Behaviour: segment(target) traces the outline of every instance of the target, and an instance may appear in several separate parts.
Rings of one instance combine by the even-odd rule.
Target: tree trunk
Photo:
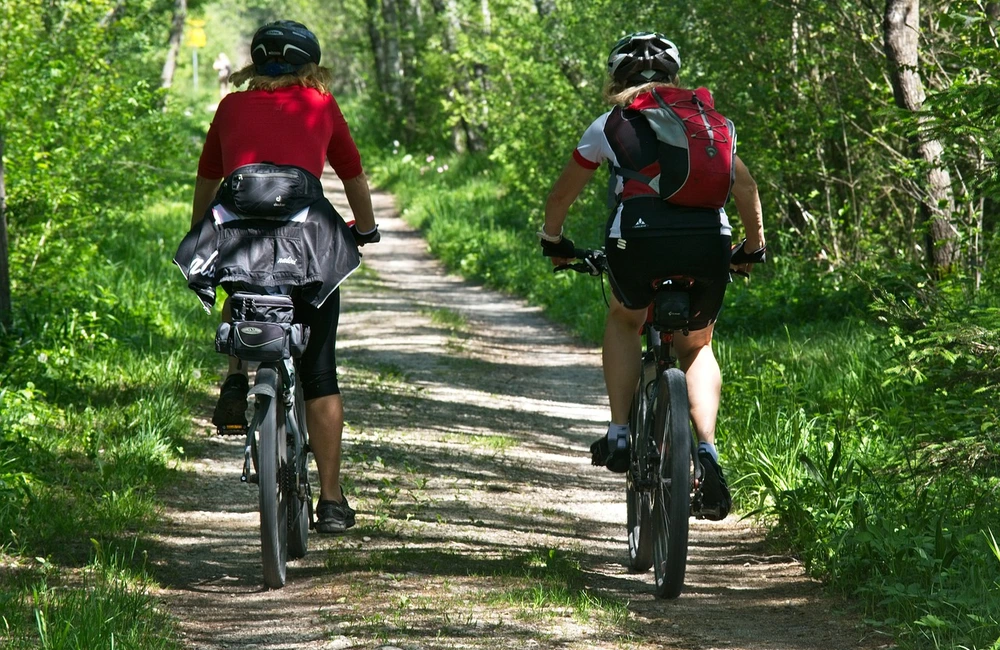
[[[456,52],[457,35],[460,29],[457,8],[455,0],[431,0],[432,9],[443,25],[442,43],[445,53],[452,55]],[[456,122],[452,127],[452,144],[456,152],[463,153],[468,150],[467,137],[467,131],[464,118]],[[452,75],[453,83],[447,91],[448,97],[454,102],[460,93],[457,83],[458,73]]]
[[[378,92],[384,96],[388,96],[388,88],[387,84],[388,68],[384,52],[384,48],[379,21],[380,14],[378,0],[367,0],[368,18],[367,27],[370,45],[375,64],[375,73]]]
[[[385,26],[383,37],[384,57],[387,72],[386,83],[386,90],[390,96],[390,101],[395,108],[401,109],[401,87],[403,72],[402,52],[399,38],[400,30],[399,14],[396,0],[381,0],[383,21]]]
[[[950,174],[941,161],[942,144],[936,139],[925,139],[918,135],[913,156],[927,165],[921,209],[926,225],[927,262],[938,272],[947,271],[958,262],[957,230],[953,222],[955,209]],[[919,60],[919,0],[887,0],[884,18],[884,45],[895,102],[899,108],[915,113],[921,109],[926,97],[918,66]],[[927,118],[918,118],[918,124],[923,124]]]
[[[4,131],[0,126],[0,326],[7,327],[11,322],[11,302],[8,253],[8,242],[6,212],[5,171],[3,162],[4,146]]]
[[[459,11],[456,0],[431,0],[432,8],[443,24],[442,44],[447,54],[456,54],[459,33],[461,29],[459,18]],[[470,123],[470,115],[462,114],[452,128],[452,143],[456,152],[463,153],[470,150],[481,151],[486,148],[478,125]],[[464,67],[453,71],[451,87],[447,91],[448,96],[457,103],[461,97],[464,107],[463,113],[466,113],[473,104],[472,86],[468,70]],[[485,24],[489,24],[488,0],[482,0],[481,6]]]
[[[400,42],[400,86],[402,115],[405,131],[411,141],[416,137],[418,119],[416,113],[416,98],[415,85],[417,76],[416,71],[417,54],[414,40],[418,38],[421,30],[422,17],[419,0],[407,0],[398,9],[400,14],[398,35]],[[409,29],[403,28],[409,25]]]
[[[175,0],[172,21],[169,38],[167,56],[161,73],[161,88],[167,88],[171,87],[177,63],[183,33],[187,10],[187,0]]]
[[[584,99],[581,89],[584,79],[583,73],[573,61],[572,57],[567,54],[560,33],[563,27],[557,23],[554,15],[558,9],[555,0],[534,0],[537,13],[543,21],[552,21],[552,25],[548,27],[549,35],[551,42],[548,46],[556,57],[559,67],[567,81],[580,98]]]

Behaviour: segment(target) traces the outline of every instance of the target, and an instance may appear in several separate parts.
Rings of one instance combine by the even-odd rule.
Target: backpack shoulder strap
[[[653,188],[655,191],[659,192],[659,184],[658,179],[650,177],[633,170],[615,165],[609,160],[608,164],[609,170],[607,200],[607,204],[610,209],[617,205],[617,176],[640,182]]]

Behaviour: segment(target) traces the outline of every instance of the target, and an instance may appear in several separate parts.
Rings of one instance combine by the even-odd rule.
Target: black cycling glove
[[[350,226],[350,229],[356,243],[360,247],[370,243],[374,243],[380,241],[380,235],[377,224],[374,229],[366,233],[361,233],[358,229],[356,223]]]
[[[566,258],[576,258],[576,249],[573,241],[564,236],[557,242],[552,242],[544,239],[540,239],[540,243],[545,257]]]
[[[745,239],[732,249],[731,258],[731,264],[742,264],[751,263],[753,264],[766,263],[766,245],[757,250],[752,252],[746,252],[745,247],[746,239]]]

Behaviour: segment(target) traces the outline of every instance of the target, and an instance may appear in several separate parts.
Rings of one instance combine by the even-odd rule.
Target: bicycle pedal
[[[714,521],[722,519],[721,514],[721,507],[709,508],[701,507],[696,510],[692,508],[691,516],[699,520],[709,519]]]
[[[247,432],[247,426],[243,424],[229,424],[217,426],[217,434],[223,436],[240,435],[245,436]]]

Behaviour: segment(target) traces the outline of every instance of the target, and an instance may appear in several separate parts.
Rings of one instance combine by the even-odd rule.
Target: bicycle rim
[[[288,500],[287,483],[283,478],[287,472],[287,453],[285,415],[278,398],[257,394],[257,408],[264,410],[257,433],[258,461],[258,483],[262,560],[264,582],[270,589],[284,586],[286,578],[288,515]],[[266,382],[278,397],[282,394],[277,372],[272,368],[258,368],[256,384]]]
[[[682,372],[675,368],[670,368],[662,375],[657,395],[655,430],[661,445],[659,485],[653,494],[653,542],[655,593],[658,598],[676,598],[682,591],[686,566],[690,504],[691,468],[691,449],[692,439],[686,381]]]
[[[648,403],[645,390],[645,383],[641,377],[633,398],[629,422],[632,438],[630,442],[632,451],[629,471],[626,477],[627,533],[630,571],[639,572],[646,572],[653,565],[652,534],[652,516],[649,494],[637,485],[647,476],[645,465],[646,461],[644,451],[648,450],[650,446],[647,422]]]
[[[290,506],[288,524],[289,535],[288,540],[288,554],[290,559],[300,559],[307,553],[308,533],[311,521],[311,492],[308,480],[308,463],[306,445],[307,439],[304,401],[301,385],[297,381],[295,395],[295,415],[300,434],[300,439],[297,446],[294,440],[288,439],[288,458],[294,461],[286,466],[290,469],[298,467],[298,474],[289,471],[287,481]],[[301,456],[295,457],[296,445]]]

